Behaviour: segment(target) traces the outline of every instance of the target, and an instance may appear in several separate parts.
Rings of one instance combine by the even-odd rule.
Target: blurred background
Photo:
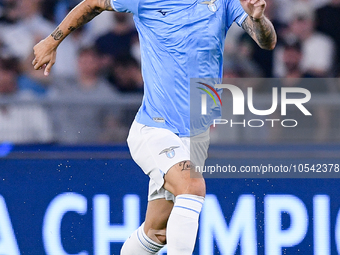
[[[0,0],[0,142],[11,142],[17,144],[30,143],[85,144],[112,144],[125,142],[130,125],[141,102],[143,91],[143,83],[140,68],[140,53],[138,37],[131,15],[123,13],[105,12],[88,24],[72,33],[61,45],[58,49],[57,61],[50,76],[45,78],[42,71],[35,71],[30,64],[33,58],[32,48],[36,43],[50,34],[71,8],[80,1],[62,0]],[[229,135],[228,143],[314,142],[338,142],[340,138],[337,134],[340,103],[340,83],[337,79],[340,75],[340,26],[334,24],[340,24],[340,0],[267,0],[266,14],[272,21],[278,34],[278,45],[274,51],[261,50],[243,30],[234,24],[228,33],[225,45],[224,78],[329,78],[308,87],[315,99],[311,107],[313,111],[312,121],[299,123],[300,131],[295,135],[285,135],[278,129],[266,136],[250,135]],[[255,96],[271,103],[271,96],[260,97],[271,93],[271,87],[263,85],[255,87]],[[281,86],[298,86],[293,83],[288,83]],[[218,142],[212,132],[212,143]]]

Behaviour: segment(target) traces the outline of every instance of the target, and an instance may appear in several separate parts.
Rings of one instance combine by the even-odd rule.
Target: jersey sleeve
[[[139,0],[111,0],[111,6],[115,11],[120,12],[126,12],[136,14],[138,13]]]
[[[233,22],[235,22],[240,26],[241,26],[243,22],[247,17],[248,15],[244,10],[239,0],[227,0],[227,24],[228,28],[231,26]]]

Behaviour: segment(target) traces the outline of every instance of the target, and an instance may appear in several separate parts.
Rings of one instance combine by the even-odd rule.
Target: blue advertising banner
[[[148,179],[130,158],[126,146],[111,148],[104,147],[92,148],[19,147],[0,160],[0,255],[66,255],[70,254],[89,255],[118,255],[122,243],[142,222],[146,212]],[[200,225],[194,255],[224,254],[263,255],[299,254],[328,255],[340,253],[340,216],[339,179],[313,178],[268,178],[251,179],[247,178],[208,178],[206,200],[200,218]],[[251,163],[243,159],[243,164]],[[161,254],[167,254],[165,249]]]

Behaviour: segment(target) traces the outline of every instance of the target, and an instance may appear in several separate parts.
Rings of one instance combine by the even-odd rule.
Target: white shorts
[[[203,166],[207,157],[207,153],[209,145],[209,130],[201,134],[194,137],[180,137],[166,129],[146,126],[134,121],[132,124],[127,141],[132,158],[150,178],[148,199],[149,201],[162,198],[169,200],[174,200],[174,195],[163,188],[164,181],[163,177],[171,167],[180,162],[187,160],[191,161],[195,166]]]

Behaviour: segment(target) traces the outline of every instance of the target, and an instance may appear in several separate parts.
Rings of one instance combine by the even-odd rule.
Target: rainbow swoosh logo
[[[222,102],[220,97],[216,90],[211,86],[207,84],[200,82],[198,82],[198,83],[207,87],[208,88],[208,89],[207,89],[198,87],[197,88],[207,93],[213,100],[216,106],[217,106],[217,103],[213,94],[208,90],[209,89],[214,93],[217,97],[222,107]]]

